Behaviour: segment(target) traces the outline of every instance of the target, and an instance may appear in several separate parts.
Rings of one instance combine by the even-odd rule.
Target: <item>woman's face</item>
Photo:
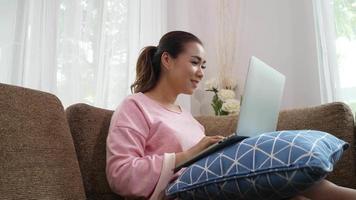
[[[204,75],[203,71],[205,68],[206,59],[205,61],[205,53],[204,49],[202,45],[196,42],[190,42],[185,44],[185,50],[176,57],[178,58],[172,59],[171,65],[172,63],[172,67],[168,71],[168,76],[170,84],[174,90],[178,93],[188,94],[192,94],[197,87],[199,83],[202,79]]]

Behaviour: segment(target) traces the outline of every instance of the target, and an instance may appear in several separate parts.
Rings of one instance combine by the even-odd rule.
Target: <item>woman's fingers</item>
[[[206,136],[214,139],[222,139],[226,137],[219,135],[215,135],[213,136]]]
[[[218,142],[224,138],[225,137],[220,135],[217,135],[213,136],[205,136],[203,139],[202,137],[201,141],[193,148],[199,151],[197,152],[199,152],[212,145],[213,144],[217,143]]]
[[[208,137],[207,141],[208,139],[208,144],[210,144],[210,145],[215,143],[223,139],[225,137],[223,136],[218,135],[214,136],[206,136]]]

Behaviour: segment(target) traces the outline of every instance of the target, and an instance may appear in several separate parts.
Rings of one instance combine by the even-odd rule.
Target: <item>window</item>
[[[356,0],[334,0],[334,17],[336,33],[336,39],[335,43],[336,47],[336,53],[338,69],[338,78],[339,90],[338,94],[340,99],[344,101],[350,105],[354,112],[356,111]]]

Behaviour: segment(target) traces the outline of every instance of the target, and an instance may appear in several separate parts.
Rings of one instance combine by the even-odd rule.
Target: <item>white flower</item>
[[[240,107],[240,102],[238,100],[234,99],[228,99],[223,103],[222,108],[222,110],[229,113],[237,113],[239,111]]]
[[[227,89],[221,89],[217,94],[220,100],[222,100],[224,102],[229,99],[234,99],[235,97],[235,92],[231,90]]]
[[[222,81],[222,84],[223,88],[228,89],[234,90],[237,86],[237,81],[229,77],[225,77]]]
[[[218,89],[218,83],[217,79],[213,78],[208,80],[205,82],[205,88],[203,89],[208,90],[212,90],[215,89],[213,88]]]

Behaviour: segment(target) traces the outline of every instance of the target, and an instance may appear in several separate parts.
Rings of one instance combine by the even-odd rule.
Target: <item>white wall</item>
[[[287,80],[282,104],[282,108],[295,108],[316,105],[321,103],[318,71],[312,8],[312,4],[310,0],[272,0],[268,1],[260,0],[240,0],[240,8],[236,3],[236,12],[240,13],[241,24],[238,28],[238,42],[237,61],[233,65],[233,74],[236,74],[240,93],[242,92],[247,71],[248,60],[251,55],[255,55],[274,67],[279,71],[286,75]],[[217,47],[217,1],[211,0],[197,0],[193,1],[171,0],[168,4],[168,29],[182,29],[190,31],[202,39],[205,44],[205,48],[207,52],[208,67],[205,73],[205,80],[217,75],[218,70],[217,61],[215,50]],[[212,94],[203,90],[203,84],[201,84],[191,99],[191,110],[193,115],[204,115],[213,114],[210,104]],[[238,25],[238,21],[231,23],[231,25]]]
[[[282,107],[285,108],[302,107],[320,104],[320,95],[315,36],[313,21],[312,4],[310,0],[301,0],[297,1],[289,0],[275,0],[271,1],[251,0],[245,0],[242,11],[242,18],[244,26],[241,33],[240,38],[241,43],[239,52],[240,68],[235,69],[235,71],[245,77],[247,71],[246,67],[248,63],[248,59],[251,55],[255,55],[268,63],[284,74],[285,74],[287,79]],[[240,78],[239,82],[242,86],[244,79]]]

